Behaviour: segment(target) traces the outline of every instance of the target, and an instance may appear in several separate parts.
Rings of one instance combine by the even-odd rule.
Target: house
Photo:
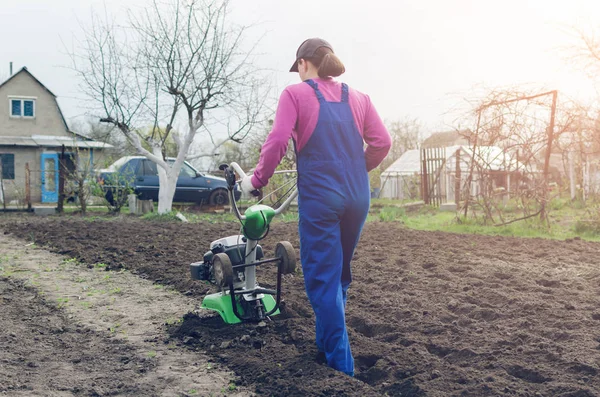
[[[3,206],[28,203],[57,203],[59,188],[59,156],[64,153],[63,167],[69,171],[86,169],[92,170],[102,151],[111,146],[104,143],[92,140],[70,130],[57,101],[57,97],[25,67],[0,84],[0,101],[6,101],[0,107],[0,165],[2,169],[0,173],[0,202]]]

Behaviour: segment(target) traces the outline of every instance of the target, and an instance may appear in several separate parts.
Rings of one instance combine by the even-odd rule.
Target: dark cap
[[[326,41],[322,39],[318,38],[312,38],[304,41],[300,46],[297,51],[296,56],[296,60],[292,66],[289,72],[298,72],[298,59],[309,59],[314,57],[317,50],[322,47],[325,47],[329,49],[333,52],[332,46]]]

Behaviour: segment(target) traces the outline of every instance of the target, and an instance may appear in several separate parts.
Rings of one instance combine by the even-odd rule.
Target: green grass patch
[[[478,219],[460,217],[456,212],[444,212],[428,209],[421,209],[418,213],[410,214],[400,217],[400,221],[408,228],[427,231],[441,231],[453,233],[509,236],[527,238],[540,238],[563,239],[578,237],[593,241],[600,241],[600,221],[596,222],[582,221],[580,217],[585,217],[584,211],[575,209],[569,206],[565,206],[558,210],[550,212],[550,225],[540,221],[539,216],[501,226],[487,225]],[[391,215],[380,215],[387,219]]]
[[[86,213],[88,214],[93,213],[108,214],[109,212],[107,207],[105,206],[87,206],[86,209]],[[66,205],[62,208],[65,214],[79,213],[81,210],[81,208],[77,206],[70,205]]]
[[[150,221],[159,222],[182,222],[176,217],[177,211],[171,211],[171,212],[160,214],[156,212],[150,212],[142,216],[142,219]]]

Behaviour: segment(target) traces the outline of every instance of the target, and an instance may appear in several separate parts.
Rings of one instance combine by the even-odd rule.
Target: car
[[[159,181],[157,169],[157,164],[143,156],[127,156],[119,159],[106,169],[99,170],[97,180],[102,186],[107,200],[112,204],[114,203],[114,193],[121,191],[123,187],[129,186],[140,199],[158,201]],[[177,182],[173,202],[184,203],[207,203],[211,205],[225,205],[229,203],[229,196],[226,179],[199,172],[192,165],[185,161],[182,166]],[[236,202],[242,196],[237,184],[234,189],[234,195]],[[168,162],[173,163],[175,158],[167,158]]]

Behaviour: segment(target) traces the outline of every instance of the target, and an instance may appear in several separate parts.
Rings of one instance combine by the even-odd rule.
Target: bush
[[[132,185],[132,177],[117,173],[110,174],[110,180],[103,181],[103,185],[97,181],[90,181],[91,196],[101,198],[102,201],[111,213],[119,213],[128,201],[128,195],[134,192]]]

